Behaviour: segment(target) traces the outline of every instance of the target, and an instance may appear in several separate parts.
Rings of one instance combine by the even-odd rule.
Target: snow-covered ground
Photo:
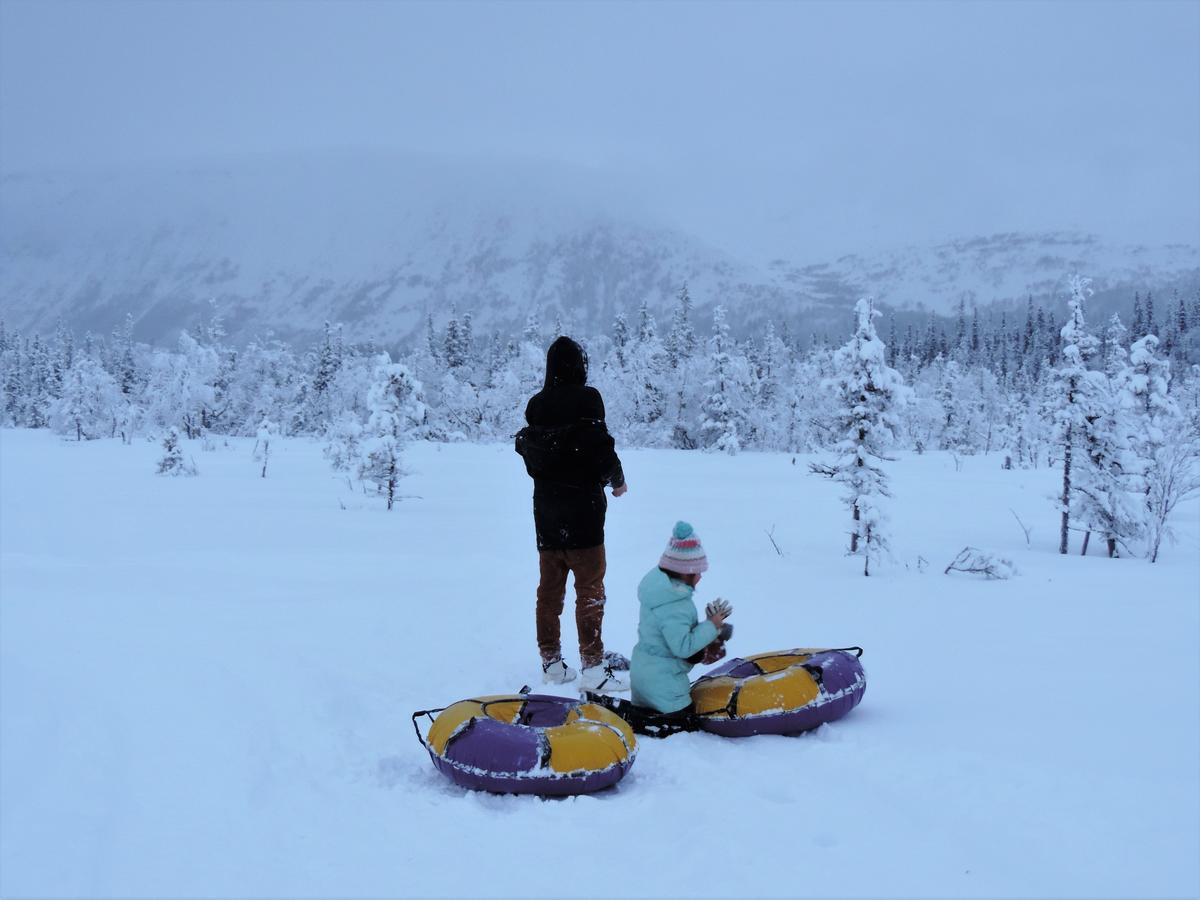
[[[536,573],[528,480],[509,446],[413,445],[398,508],[349,492],[309,441],[280,442],[264,481],[245,440],[189,449],[202,472],[197,479],[155,477],[157,444],[66,443],[44,432],[0,432],[0,895],[319,896],[1197,896],[1200,881],[1200,503],[1190,502],[1177,517],[1181,538],[1158,562],[1058,555],[1053,471],[1001,471],[996,457],[903,456],[894,466],[894,565],[867,579],[843,552],[843,514],[835,484],[807,473],[804,457],[625,451],[630,494],[609,504],[607,645],[628,652],[636,626],[635,583],[655,561],[676,518],[693,521],[713,561],[699,599],[723,595],[735,604],[735,655],[796,646],[863,645],[869,682],[863,703],[845,719],[800,738],[725,739],[701,733],[643,742],[633,772],[612,792],[557,801],[464,792],[436,773],[412,732],[410,712],[538,682],[532,602]],[[1011,582],[942,575],[942,568],[967,543],[1009,555],[1022,573]],[[573,619],[566,615],[563,634],[573,656]],[[1010,508],[1033,530],[1027,541]]]

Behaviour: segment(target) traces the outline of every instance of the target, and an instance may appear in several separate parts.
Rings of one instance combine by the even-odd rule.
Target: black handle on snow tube
[[[762,655],[758,659],[772,659],[787,656],[795,655],[798,650],[806,650],[806,655],[811,656],[822,653],[833,652],[854,652],[855,657],[860,659],[864,652],[863,648],[858,646],[849,646],[851,647],[833,648],[798,648],[794,650],[782,651],[774,653]],[[712,678],[721,677],[725,677],[706,674],[700,677],[697,682]]]
[[[809,649],[807,655],[815,655],[820,653],[835,652],[854,652],[855,657],[860,659],[864,652],[863,648],[858,646],[848,646],[850,647]],[[776,656],[782,656],[791,655],[792,651],[785,651],[765,658],[772,658]]]
[[[428,742],[425,736],[421,734],[417,719],[421,716],[427,716],[433,723],[433,714],[443,711],[446,708],[437,708],[433,709],[415,711],[411,716],[414,729],[420,743],[428,752],[432,752]]]
[[[523,686],[519,695],[512,697],[505,697],[489,700],[471,698],[462,702],[479,703],[481,713],[487,715],[487,709],[490,705],[499,703],[524,702],[526,696],[531,689],[527,686]],[[417,719],[422,716],[429,718],[432,725],[433,720],[433,714],[443,711],[449,707],[445,707],[414,711],[411,717],[414,729],[419,741],[427,751],[432,752],[425,736],[421,734]]]

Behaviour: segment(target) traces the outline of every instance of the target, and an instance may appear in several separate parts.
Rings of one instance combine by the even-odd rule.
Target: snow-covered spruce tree
[[[199,424],[194,427],[185,421],[185,427],[188,437],[194,437],[207,432],[230,433],[230,425],[225,418],[230,409],[229,388],[237,362],[238,352],[224,343],[226,332],[222,315],[215,299],[210,299],[207,316],[193,328],[194,336],[189,344],[187,332],[181,335],[180,350],[185,354],[187,370],[199,376],[200,383],[208,393],[198,410]]]
[[[77,353],[70,367],[65,371],[61,388],[61,396],[50,405],[49,416],[51,426],[56,432],[80,440],[114,436],[122,416],[122,408],[127,402],[117,383],[95,359]]]
[[[511,411],[512,418],[508,420],[508,424],[513,426],[506,433],[512,435],[523,423],[523,414],[527,400],[543,386],[545,373],[546,345],[523,339],[516,345],[515,352],[500,388],[499,401],[503,406]]]
[[[663,344],[657,336],[655,320],[649,309],[647,302],[643,300],[640,309],[635,339],[626,350],[627,368],[626,390],[631,400],[628,417],[621,429],[632,443],[643,446],[665,446],[667,442],[662,432],[663,420],[667,410],[667,396],[665,388],[669,366]]]
[[[481,359],[474,367],[476,374],[471,383],[479,413],[479,421],[476,427],[479,440],[505,439],[519,429],[524,405],[518,400],[514,400],[508,392],[508,381],[506,373],[511,364],[508,348],[497,331],[480,353]]]
[[[672,326],[664,342],[664,347],[670,367],[674,369],[683,361],[690,359],[695,355],[699,343],[690,319],[693,306],[686,281],[677,294],[677,305],[672,318]]]
[[[1126,380],[1126,388],[1132,398],[1134,410],[1138,413],[1135,447],[1140,456],[1143,444],[1151,447],[1161,444],[1165,439],[1161,426],[1166,421],[1178,418],[1179,411],[1174,399],[1169,393],[1171,363],[1160,355],[1158,338],[1153,335],[1147,335],[1133,342],[1129,356],[1129,370]]]
[[[968,387],[963,376],[962,368],[957,360],[951,358],[941,366],[941,376],[935,395],[943,414],[940,449],[961,453],[973,453],[971,409],[967,396]],[[961,348],[966,352],[965,338]],[[934,368],[939,362],[935,359]]]
[[[482,381],[482,386],[488,390],[494,389],[501,379],[501,372],[508,362],[508,357],[505,345],[498,330],[495,330],[488,341],[483,356],[483,363],[484,369]]]
[[[937,448],[941,443],[946,414],[939,393],[943,367],[939,358],[934,364],[919,369],[912,378],[909,401],[899,412],[902,432],[907,437],[907,444],[919,454],[923,454],[926,450]]]
[[[724,307],[718,304],[713,313],[713,333],[710,339],[710,358],[709,377],[705,382],[706,395],[702,404],[702,417],[700,425],[701,442],[704,449],[720,451],[733,455],[740,451],[736,403],[735,366],[730,354],[731,340]]]
[[[1004,468],[1037,468],[1046,430],[1043,420],[1039,414],[1038,394],[1033,387],[1027,370],[1020,370],[1015,375],[1007,394],[1007,404],[1003,412],[1004,424],[1003,444],[1005,456]]]
[[[0,388],[3,393],[0,403],[0,424],[13,427],[20,426],[24,421],[25,388],[24,375],[24,363],[19,335],[9,333],[6,349],[3,354],[3,370]]]
[[[474,357],[473,314],[468,310],[464,313],[460,323],[459,332],[459,339],[463,354],[464,364],[468,364]]]
[[[1170,380],[1170,362],[1158,353],[1159,342],[1156,336],[1148,335],[1135,342],[1131,348],[1127,387],[1135,414],[1131,430],[1132,448],[1140,466],[1148,556],[1151,562],[1156,562],[1163,538],[1170,536],[1169,518],[1179,502],[1200,489],[1200,435],[1168,391]]]
[[[320,432],[323,423],[314,411],[312,383],[303,368],[319,365],[311,353],[304,367],[295,359],[290,346],[274,339],[265,341],[253,340],[242,351],[233,357],[234,366],[227,378],[224,393],[223,433],[257,437],[258,427],[265,417],[277,423],[280,434]]]
[[[401,463],[401,454],[406,438],[424,415],[421,384],[414,378],[406,366],[396,363],[383,363],[377,368],[374,382],[368,394],[368,406],[371,412],[360,446],[359,476],[363,481],[374,485],[386,498],[388,511],[392,509],[399,480],[404,474]]]
[[[749,407],[747,414],[749,436],[754,440],[756,446],[768,449],[784,448],[791,411],[782,386],[788,365],[788,351],[777,335],[773,322],[768,321],[761,348],[750,371],[751,376]]]
[[[133,396],[143,385],[144,379],[138,370],[135,353],[135,343],[133,337],[134,322],[132,314],[127,314],[123,325],[113,333],[113,349],[112,372],[122,392],[127,396]]]
[[[332,416],[332,387],[335,378],[343,363],[345,352],[341,324],[335,330],[327,320],[323,327],[323,337],[321,345],[317,352],[309,382],[304,419],[307,425],[314,430],[321,430]]]
[[[1128,376],[1125,351],[1120,342],[1125,330],[1115,314],[1106,332],[1101,355],[1104,365],[1103,373],[1088,373],[1094,381],[1090,410],[1084,415],[1079,445],[1081,451],[1072,487],[1075,493],[1076,513],[1085,530],[1082,553],[1086,555],[1090,534],[1094,531],[1104,536],[1109,557],[1117,557],[1120,545],[1127,546],[1142,530],[1142,514],[1129,490],[1137,486],[1131,480],[1137,471],[1130,458],[1126,412],[1129,395],[1124,382]]]
[[[536,346],[541,346],[543,342],[543,337],[541,331],[540,319],[537,314],[536,310],[531,310],[527,315],[526,322],[522,334],[523,340]]]
[[[452,305],[449,319],[447,323],[443,344],[443,356],[447,368],[454,369],[465,365],[468,359],[469,351],[459,318],[456,305]]]
[[[323,454],[329,461],[335,471],[344,472],[356,471],[358,463],[362,456],[360,444],[363,433],[363,426],[352,412],[343,411],[337,414],[326,430],[327,443],[323,449]]]
[[[164,428],[177,423],[181,425],[188,438],[194,438],[203,433],[205,421],[211,418],[220,420],[220,416],[209,416],[204,411],[213,409],[216,399],[214,384],[218,376],[220,362],[216,350],[201,345],[190,335],[185,332],[180,335],[177,354],[162,350],[155,354],[146,393],[148,418],[152,425]]]
[[[618,312],[615,317],[613,325],[612,346],[612,358],[618,371],[623,372],[627,365],[626,353],[630,338],[630,333],[624,312]]]
[[[1200,447],[1190,427],[1179,419],[1165,425],[1166,442],[1155,452],[1153,460],[1144,473],[1148,554],[1150,562],[1157,562],[1163,537],[1174,537],[1169,521],[1178,503],[1200,493]]]
[[[25,381],[26,399],[24,406],[24,425],[30,428],[47,428],[50,405],[54,399],[49,390],[50,370],[50,361],[47,348],[38,335],[34,335],[26,357],[28,369]]]
[[[166,430],[162,442],[163,454],[158,463],[157,474],[175,476],[194,476],[198,473],[193,462],[184,458],[181,435],[177,427],[172,426]]]
[[[1090,370],[1088,364],[1097,350],[1097,339],[1087,331],[1084,308],[1087,296],[1091,295],[1090,280],[1076,274],[1070,278],[1069,316],[1060,333],[1062,342],[1059,366],[1056,371],[1056,406],[1054,412],[1058,441],[1062,454],[1062,487],[1059,499],[1061,516],[1059,552],[1065,555],[1069,550],[1069,534],[1072,499],[1075,493],[1072,483],[1075,447],[1082,441],[1088,416],[1093,414],[1098,379],[1101,375]]]
[[[444,373],[438,384],[439,392],[440,416],[446,428],[447,439],[461,441],[479,440],[486,417],[487,405],[474,384],[468,379],[465,364]]]
[[[677,305],[673,315],[671,328],[663,344],[666,353],[667,367],[665,375],[670,384],[663,387],[670,397],[674,407],[670,446],[679,449],[693,449],[696,445],[692,424],[692,399],[689,395],[694,391],[694,374],[698,340],[690,320],[693,305],[685,282],[677,296]]]
[[[972,420],[975,424],[972,434],[974,439],[972,444],[974,452],[989,453],[1001,440],[1004,403],[997,376],[990,369],[981,366],[975,369],[970,380],[971,388]]]
[[[884,453],[894,440],[898,426],[897,407],[906,401],[907,390],[898,372],[886,365],[885,347],[876,334],[873,320],[878,314],[871,298],[862,298],[856,305],[857,327],[851,340],[834,353],[834,376],[830,381],[839,403],[834,424],[838,438],[833,478],[845,486],[844,502],[851,511],[850,554],[861,554],[864,559],[863,575],[869,576],[871,565],[888,548],[883,501],[890,496],[887,474],[877,463],[886,459]]]
[[[67,374],[74,362],[75,353],[74,344],[74,335],[65,325],[60,317],[56,324],[55,332],[49,353],[50,363],[49,368],[48,387],[50,395],[53,399],[60,399]]]

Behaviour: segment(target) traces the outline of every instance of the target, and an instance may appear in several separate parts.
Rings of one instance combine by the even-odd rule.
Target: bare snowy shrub
[[[279,426],[265,417],[260,423],[257,429],[256,440],[254,455],[255,460],[262,462],[261,477],[265,479],[269,460],[272,440],[279,435]]]
[[[1176,430],[1168,435],[1168,440],[1155,448],[1144,469],[1143,476],[1146,487],[1146,524],[1149,562],[1156,562],[1163,538],[1174,539],[1174,533],[1168,522],[1176,505],[1200,492],[1200,446],[1193,440],[1185,423],[1175,422]]]
[[[1008,579],[1018,574],[1016,567],[1009,559],[1001,557],[993,552],[967,546],[951,561],[943,573],[958,572],[983,575],[990,579]]]

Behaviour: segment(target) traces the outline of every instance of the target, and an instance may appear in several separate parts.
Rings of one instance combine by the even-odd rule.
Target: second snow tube
[[[460,701],[443,709],[413,713],[414,728],[420,715],[433,718],[427,737],[416,731],[437,769],[463,787],[500,793],[567,795],[598,791],[620,782],[636,759],[637,741],[628,723],[610,711],[595,704],[558,696],[517,694],[490,696]]]
[[[763,734],[797,734],[843,717],[861,701],[866,685],[866,677],[860,661],[862,648],[854,647],[841,649],[795,649],[732,659],[703,675],[692,684],[691,695],[703,729],[719,735],[735,737]]]

